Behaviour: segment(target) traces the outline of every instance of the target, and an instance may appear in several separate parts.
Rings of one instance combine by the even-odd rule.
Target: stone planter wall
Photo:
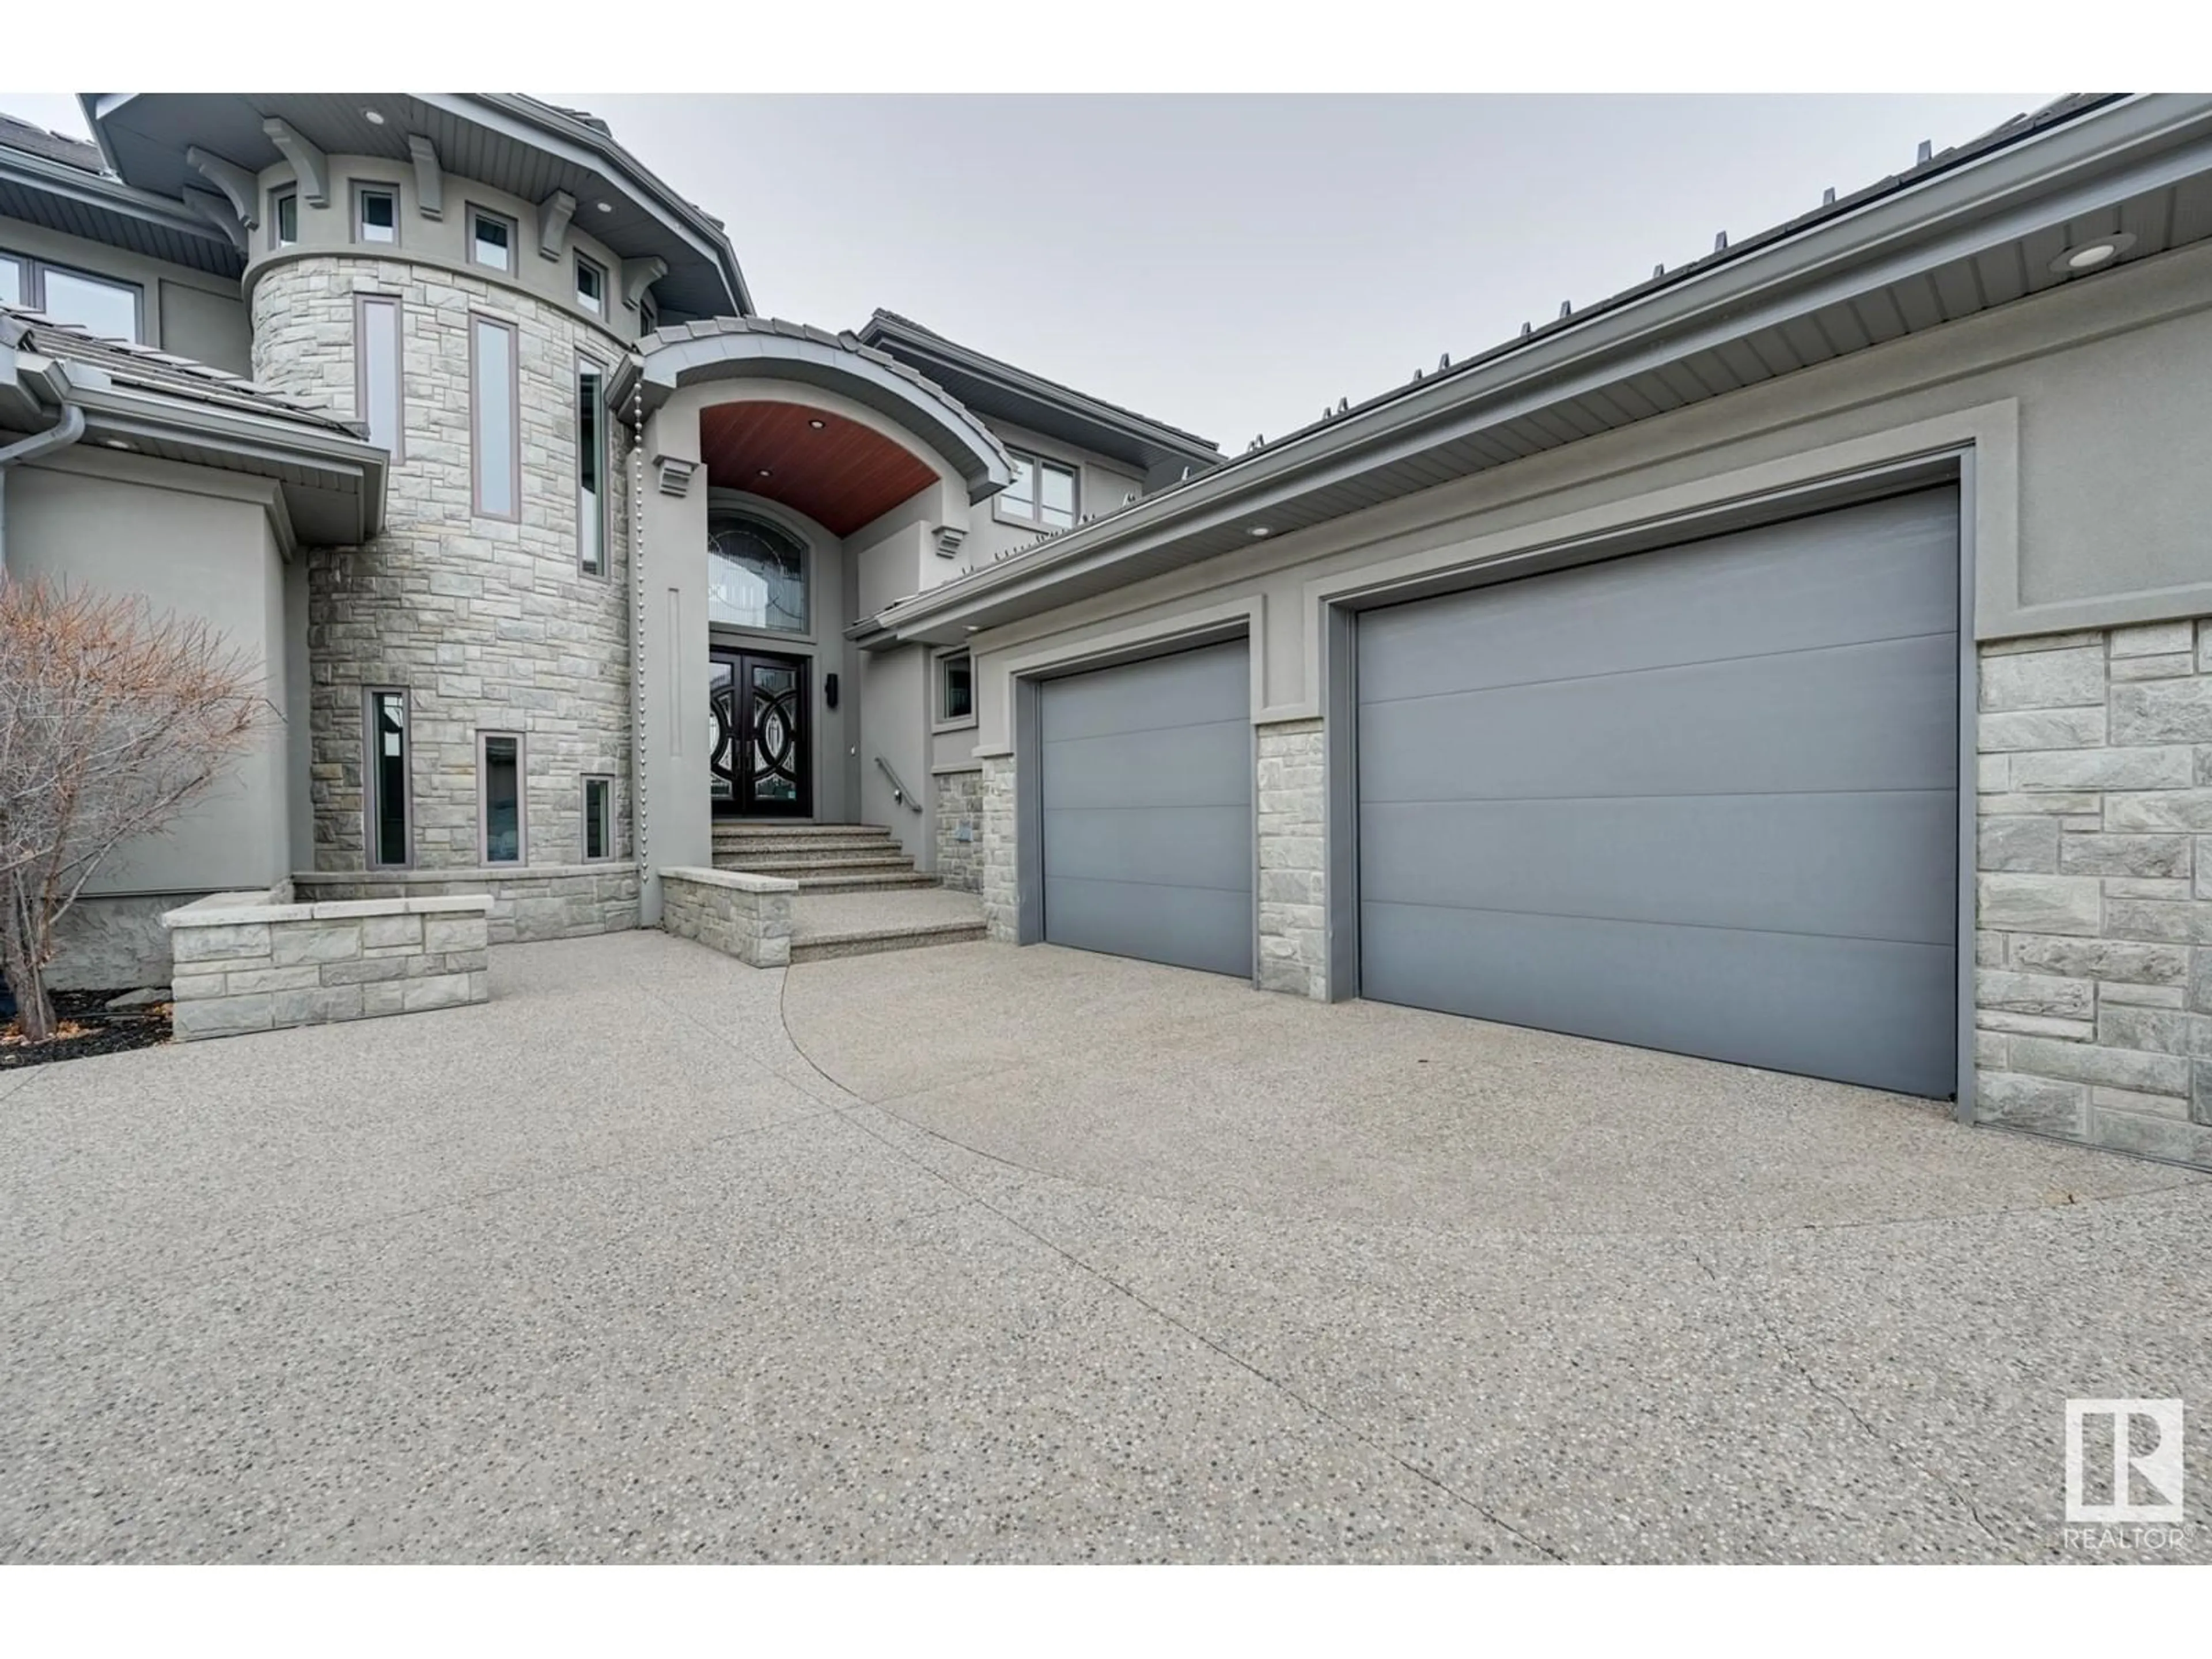
[[[1980,657],[1976,1056],[1981,1118],[2125,1151],[2212,1166],[2212,618],[2007,641],[1984,647]]]
[[[179,1041],[462,1006],[489,1000],[487,918],[490,902],[480,897],[434,897],[314,903],[274,902],[270,892],[220,894],[165,915],[174,963],[173,1033]]]
[[[796,881],[741,872],[696,868],[672,868],[661,871],[663,898],[662,929],[678,937],[693,939],[757,968],[776,968],[788,965],[792,928],[791,896],[799,890]]]
[[[526,943],[627,930],[638,926],[640,873],[635,865],[605,861],[568,866],[528,866],[509,870],[331,872],[301,872],[294,877],[300,898],[319,902],[446,896],[483,897],[489,902],[489,938],[492,944]]]

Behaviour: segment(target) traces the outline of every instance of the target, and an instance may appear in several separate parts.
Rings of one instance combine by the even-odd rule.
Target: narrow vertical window
[[[403,458],[404,441],[400,301],[395,298],[366,295],[356,296],[356,417],[366,425],[369,440],[386,449],[395,461]]]
[[[605,776],[588,776],[584,780],[583,820],[583,858],[587,861],[603,860],[613,856],[613,780]]]
[[[365,798],[369,863],[374,866],[404,866],[410,862],[407,693],[398,690],[370,690],[367,694],[366,720]]]
[[[25,303],[24,267],[19,260],[7,255],[0,255],[0,302],[20,305]]]
[[[279,248],[297,245],[298,238],[298,202],[296,191],[288,189],[274,195],[271,200],[271,246]]]
[[[939,659],[939,665],[938,722],[942,723],[965,721],[974,717],[972,657],[966,650],[948,653]]]
[[[575,257],[575,289],[578,305],[583,309],[594,314],[602,314],[605,307],[606,274],[601,266],[581,255]]]
[[[597,362],[585,357],[578,361],[576,423],[579,563],[584,574],[597,575],[605,574],[605,370]]]
[[[471,423],[475,512],[480,516],[513,520],[519,517],[520,466],[516,337],[513,325],[479,317],[473,319],[471,336]]]
[[[360,242],[389,244],[397,243],[398,221],[397,192],[390,189],[362,186],[356,191],[356,237]]]
[[[479,764],[483,861],[487,865],[525,862],[525,827],[523,787],[523,738],[509,732],[480,734]]]

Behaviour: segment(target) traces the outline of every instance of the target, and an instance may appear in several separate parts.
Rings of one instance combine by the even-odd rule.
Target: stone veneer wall
[[[980,773],[980,816],[982,848],[979,890],[983,903],[987,938],[1001,943],[1018,942],[1018,842],[1016,804],[1016,767],[1012,756],[984,758]]]
[[[936,872],[944,887],[978,895],[981,892],[983,855],[982,822],[983,784],[981,770],[963,770],[937,775],[934,821]]]
[[[356,294],[392,295],[402,301],[404,450],[389,473],[386,533],[362,547],[308,554],[313,869],[355,872],[363,867],[362,695],[367,686],[405,686],[410,694],[414,866],[428,872],[479,866],[476,736],[483,730],[526,734],[526,858],[531,866],[569,866],[582,858],[581,778],[603,774],[615,779],[617,856],[632,845],[627,491],[629,481],[618,423],[609,415],[607,573],[593,578],[577,568],[574,372],[579,352],[589,350],[611,370],[621,356],[615,337],[532,296],[465,274],[388,258],[317,255],[270,265],[252,290],[255,377],[267,384],[354,414]],[[480,312],[517,326],[522,461],[519,524],[472,517],[469,371],[471,316]],[[599,912],[607,926],[635,926],[617,903]]]
[[[1258,982],[1260,988],[1328,1000],[1325,893],[1325,823],[1322,721],[1308,720],[1261,726],[1257,730],[1258,876]]]
[[[422,898],[364,903],[282,903],[270,893],[220,894],[166,915],[176,967],[173,987],[173,1032],[177,1042],[481,1003],[489,1000],[487,901],[479,897]]]
[[[757,968],[783,967],[789,963],[792,931],[791,900],[799,885],[793,880],[742,872],[691,868],[672,868],[662,870],[663,908],[660,927],[670,934],[697,941]]]
[[[1997,642],[1980,651],[1976,1059],[1980,1117],[2117,1149],[2212,1165],[2212,618]]]
[[[489,900],[489,943],[499,945],[570,938],[632,928],[638,925],[640,875],[635,866],[599,862],[582,865],[525,866],[520,872],[477,868],[464,872],[305,872],[295,878],[301,896],[322,901],[368,900],[482,894]]]

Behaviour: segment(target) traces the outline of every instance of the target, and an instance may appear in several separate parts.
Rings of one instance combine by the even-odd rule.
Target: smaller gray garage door
[[[1246,977],[1252,970],[1253,773],[1248,647],[1241,641],[1047,682],[1040,688],[1044,933],[1047,942]]]

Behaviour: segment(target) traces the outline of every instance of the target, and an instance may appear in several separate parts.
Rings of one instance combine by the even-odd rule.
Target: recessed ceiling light
[[[118,450],[129,450],[133,447],[128,442],[119,439],[112,438],[104,441],[106,447]]]
[[[762,468],[757,470],[757,477],[766,478],[772,476],[770,469]]]
[[[610,214],[614,210],[613,204],[610,200],[599,199],[593,204],[597,211],[602,214]]]
[[[980,625],[969,624],[966,626],[966,631],[970,634],[980,631]]]
[[[2124,233],[2094,238],[2070,246],[2052,261],[2049,268],[2053,273],[2063,276],[2077,275],[2100,269],[2108,264],[2133,246],[2136,239],[2133,234]]]
[[[1255,538],[1263,538],[1272,534],[1272,527],[1265,526],[1254,526],[1248,528],[1248,535]]]
[[[817,430],[824,429],[826,423],[822,418],[811,418],[808,423],[811,428]]]
[[[371,125],[380,126],[385,124],[386,118],[375,108],[364,108],[362,112],[364,119]]]

